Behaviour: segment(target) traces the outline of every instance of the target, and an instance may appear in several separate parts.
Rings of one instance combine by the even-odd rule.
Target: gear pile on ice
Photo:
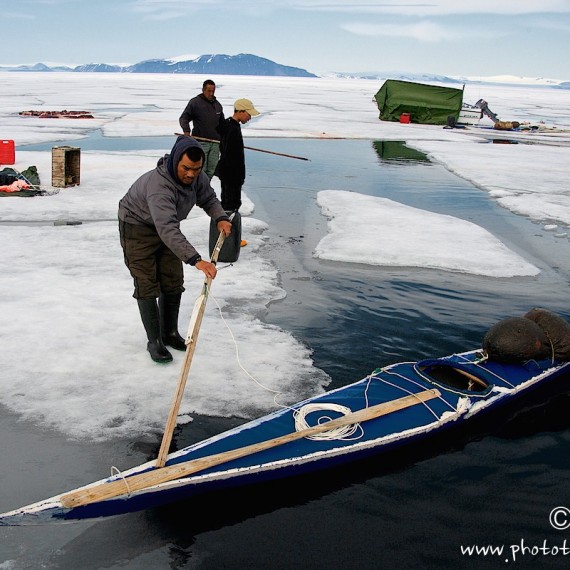
[[[26,170],[19,172],[13,168],[8,167],[0,170],[0,197],[13,196],[21,197],[42,196],[57,194],[60,190],[57,188],[45,188],[40,185],[40,178],[36,166],[29,166]]]

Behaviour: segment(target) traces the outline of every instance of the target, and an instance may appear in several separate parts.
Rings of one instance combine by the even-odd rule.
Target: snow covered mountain
[[[132,65],[122,66],[103,63],[90,63],[74,67],[64,66],[56,66],[50,67],[42,63],[37,63],[33,65],[22,65],[10,67],[0,67],[0,71],[7,71],[20,72],[33,71],[106,72],[137,73],[164,73],[222,75],[288,76],[293,77],[315,77],[317,76],[301,68],[282,65],[265,58],[250,54],[240,54],[233,56],[222,54],[205,54],[189,60],[183,60],[179,58],[146,60]]]
[[[227,55],[223,54],[206,54],[204,55],[182,55],[166,59],[151,59],[132,64],[91,63],[74,66],[59,64],[38,63],[7,66],[0,66],[0,72],[90,72],[121,73],[167,73],[188,74],[309,77],[337,77],[349,79],[365,79],[375,81],[391,79],[424,83],[445,83],[458,86],[469,83],[492,84],[515,84],[541,87],[546,86],[561,89],[570,89],[570,82],[558,79],[523,77],[509,75],[470,77],[401,71],[355,72],[333,72],[318,76],[301,68],[282,65],[268,59],[250,54]]]

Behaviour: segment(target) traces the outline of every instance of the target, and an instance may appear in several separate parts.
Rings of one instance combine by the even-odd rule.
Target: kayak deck
[[[480,352],[472,351],[442,358],[400,363],[376,370],[362,380],[279,410],[168,455],[165,468],[157,468],[155,462],[150,462],[76,490],[0,515],[0,525],[31,524],[53,520],[65,521],[110,516],[152,507],[193,496],[210,490],[255,483],[318,470],[393,449],[451,428],[464,420],[501,405],[535,386],[542,385],[570,371],[570,363],[561,364],[548,361],[530,361],[522,365],[486,361]],[[342,422],[345,415],[387,405],[411,397],[409,405],[356,423]],[[76,505],[71,498],[82,496],[97,496],[98,489],[104,489],[115,484],[115,496]],[[346,423],[341,430],[331,434],[329,428],[311,436],[291,437],[303,430],[324,426],[326,422]],[[139,489],[133,489],[137,477],[150,483]],[[223,457],[223,461],[216,463],[211,458]],[[279,441],[276,445],[266,446],[266,442]],[[194,464],[201,467],[192,471]]]

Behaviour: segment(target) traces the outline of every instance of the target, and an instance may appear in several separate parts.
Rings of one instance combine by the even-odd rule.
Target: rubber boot
[[[156,299],[152,298],[150,299],[139,299],[137,300],[141,317],[148,339],[147,348],[153,361],[160,363],[167,363],[173,360],[172,354],[168,351],[164,345],[161,337],[159,311],[157,304]]]
[[[159,308],[163,344],[178,350],[185,351],[186,347],[185,341],[178,331],[178,319],[181,300],[181,293],[176,294],[161,294],[159,298]]]

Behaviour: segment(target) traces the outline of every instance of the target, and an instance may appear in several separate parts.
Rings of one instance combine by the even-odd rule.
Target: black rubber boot
[[[156,299],[152,298],[150,299],[139,299],[137,300],[141,317],[148,339],[147,348],[153,361],[160,363],[167,363],[173,360],[172,354],[168,351],[164,345],[161,337],[159,311],[157,304]]]
[[[162,340],[164,344],[177,350],[186,351],[185,339],[178,333],[178,319],[181,300],[181,293],[176,294],[161,294],[159,298],[159,307],[162,336]]]

